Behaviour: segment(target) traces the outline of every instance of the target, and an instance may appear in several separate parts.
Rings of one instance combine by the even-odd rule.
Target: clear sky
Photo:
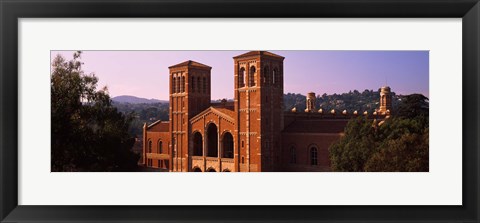
[[[343,93],[352,90],[357,90],[361,92],[366,89],[375,90],[387,84],[398,94],[422,93],[429,98],[429,51],[276,51],[271,52],[285,57],[284,64],[284,93],[305,93],[312,91],[321,94]],[[193,60],[211,66],[212,84],[212,99],[233,98],[234,77],[233,66],[233,57],[248,51],[83,51],[81,59],[84,64],[83,68],[86,73],[94,73],[99,79],[99,87],[107,86],[111,97],[123,95],[130,95],[145,98],[168,100],[168,67],[189,60]],[[68,60],[73,58],[73,51],[51,51],[51,60],[59,53]]]

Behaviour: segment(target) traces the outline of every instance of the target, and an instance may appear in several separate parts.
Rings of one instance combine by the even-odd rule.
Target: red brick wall
[[[332,134],[310,133],[284,133],[282,136],[282,143],[284,150],[282,157],[282,164],[281,171],[300,171],[304,172],[315,171],[330,171],[330,162],[328,149],[331,144],[340,139],[341,134]],[[316,147],[318,152],[317,155],[317,165],[311,165],[310,160],[310,147]],[[293,146],[296,150],[296,162],[291,164],[291,155],[290,151]]]
[[[145,148],[144,154],[145,160],[145,164],[150,167],[159,168],[159,160],[162,165],[162,168],[166,169],[170,168],[171,164],[170,137],[170,132],[159,132],[147,131],[146,135],[146,139],[144,148]],[[153,142],[152,143],[152,150],[150,154],[148,150],[149,141]],[[158,146],[160,140],[162,143],[162,153],[160,153]]]

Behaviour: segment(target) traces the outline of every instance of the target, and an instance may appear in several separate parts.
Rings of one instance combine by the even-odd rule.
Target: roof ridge
[[[168,67],[170,68],[179,67],[188,66],[186,67],[193,66],[209,68],[212,68],[209,66],[196,61],[190,60],[188,60],[171,66]]]
[[[160,119],[156,121],[147,126],[147,129],[152,127],[158,124],[159,123],[161,123],[163,121]]]
[[[212,106],[209,106],[209,107],[202,111],[196,115],[189,119],[190,120],[188,121],[193,120],[191,121],[196,120],[206,113],[208,113],[208,111],[213,111],[213,110],[217,112],[222,114],[223,115],[227,118],[231,119],[231,121],[234,121],[234,117],[232,117],[228,114],[227,114]],[[234,110],[227,109],[229,110],[234,112]]]
[[[250,51],[237,56],[233,57],[234,59],[237,58],[253,56],[261,56],[263,55],[275,57],[284,59],[284,57],[273,53],[268,51],[262,51],[256,50],[258,51]]]

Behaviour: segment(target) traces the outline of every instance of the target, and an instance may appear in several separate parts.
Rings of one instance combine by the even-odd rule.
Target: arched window
[[[203,81],[203,93],[205,93],[206,95],[207,91],[207,80],[204,76]]]
[[[279,80],[278,79],[278,70],[275,68],[274,67],[272,74],[272,84],[276,84]]]
[[[172,83],[172,89],[173,93],[176,93],[176,77],[174,77]]]
[[[253,65],[250,69],[249,76],[249,86],[255,86],[256,82],[255,84],[255,75],[256,69]]]
[[[152,142],[150,139],[148,142],[148,153],[152,153]]]
[[[290,162],[291,164],[295,164],[296,162],[296,148],[292,146],[290,149]]]
[[[269,69],[267,65],[265,68],[264,66],[263,75],[263,82],[264,84],[268,84],[269,82]]]
[[[195,167],[193,170],[193,172],[202,172],[202,171],[199,167]]]
[[[185,78],[183,75],[181,78],[181,92],[185,92]]]
[[[162,146],[163,148],[162,142],[160,139],[158,142],[158,153],[161,154],[163,153],[163,149]]]
[[[238,86],[239,88],[244,87],[245,87],[245,70],[242,66],[242,68],[240,68],[238,75]]]
[[[208,77],[206,80],[207,80],[206,83],[206,93],[209,94],[210,94],[210,89],[211,89],[209,85],[210,85],[210,81]]]
[[[203,142],[201,133],[197,132],[195,132],[193,138],[193,155],[196,156],[203,156]]]
[[[234,146],[233,137],[231,133],[227,132],[226,132],[223,137],[223,150],[222,154],[223,158],[233,158],[234,154]]]
[[[202,87],[201,78],[199,77],[197,77],[197,92],[200,93],[202,92]]]
[[[191,79],[191,91],[194,92],[195,92],[195,79],[193,76]]]
[[[181,83],[180,77],[177,77],[176,84],[176,92],[179,93],[181,92],[180,85],[180,81]]]
[[[214,123],[210,123],[207,128],[207,156],[212,157],[218,157],[218,134],[217,127]]]
[[[172,82],[172,93],[176,93],[176,77],[173,77]]]
[[[318,156],[318,151],[316,147],[311,147],[310,150],[310,164],[313,165],[318,165],[318,161],[317,154]]]
[[[215,172],[217,171],[213,168],[209,168],[206,172]]]

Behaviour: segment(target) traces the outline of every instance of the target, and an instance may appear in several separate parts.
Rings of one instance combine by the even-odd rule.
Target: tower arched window
[[[181,89],[180,88],[180,81],[181,83],[180,77],[177,77],[176,84],[176,92],[179,93],[180,93]]]
[[[163,147],[162,149],[163,145],[161,144],[163,144],[161,140],[159,140],[158,143],[158,153],[161,154],[163,153]]]
[[[256,69],[253,65],[250,69],[249,74],[249,86],[252,87],[250,86],[254,86],[256,85],[255,80],[255,75]]]
[[[180,76],[178,77],[177,78],[177,93],[181,93],[182,91],[182,83],[181,85],[182,81],[182,77]]]
[[[242,66],[242,68],[240,68],[238,75],[238,87],[245,87],[245,70]]]
[[[318,149],[315,147],[311,147],[310,150],[310,164],[313,165],[318,165]]]
[[[278,70],[275,68],[274,67],[272,74],[272,84],[276,84],[278,81],[278,77],[279,79],[278,74]]]
[[[194,92],[195,92],[195,78],[193,77],[191,77],[191,84],[190,82],[191,86],[191,91]]]
[[[173,77],[172,80],[172,93],[176,93],[176,77]]]
[[[152,153],[152,142],[150,139],[148,142],[148,153]]]
[[[172,84],[172,92],[175,93],[176,93],[176,77],[173,77]]]
[[[203,81],[203,93],[206,94],[207,92],[207,80],[204,76]]]
[[[185,78],[183,75],[181,78],[181,92],[185,92]]]
[[[209,94],[210,94],[210,89],[211,89],[209,85],[210,83],[210,79],[209,78],[205,79],[207,80],[206,83],[206,93]]]
[[[263,75],[263,83],[265,84],[269,84],[269,69],[267,65],[265,68],[264,66]]]
[[[291,164],[295,164],[296,162],[296,149],[293,145],[290,149],[290,162]]]
[[[201,78],[199,77],[197,77],[197,92],[200,93],[202,92],[202,85]]]

